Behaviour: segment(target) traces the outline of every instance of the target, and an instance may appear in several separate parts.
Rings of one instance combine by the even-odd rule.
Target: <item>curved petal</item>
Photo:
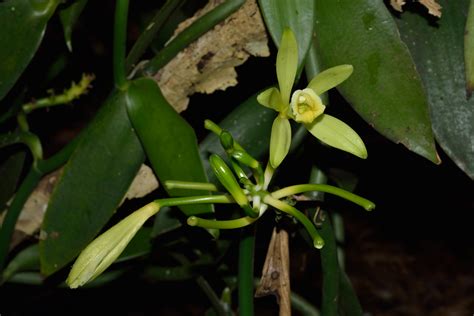
[[[291,127],[288,119],[277,116],[274,121],[272,127],[270,143],[270,163],[272,167],[276,169],[279,166],[286,156],[289,150],[291,142]]]
[[[274,110],[280,112],[284,107],[284,105],[281,99],[281,95],[279,90],[275,87],[271,87],[258,94],[257,99],[258,103],[266,107]]]
[[[312,89],[317,95],[321,95],[321,94],[338,85],[344,81],[352,74],[353,70],[353,65],[340,65],[325,70],[317,75],[312,79],[308,85],[308,88]]]
[[[349,126],[347,124],[336,118],[326,114],[323,114],[317,118],[310,124],[305,124],[306,127],[311,134],[323,142],[328,145],[350,153],[363,159],[367,158],[367,150],[362,140],[356,132]]]
[[[298,56],[298,51],[296,39],[291,29],[287,28],[283,32],[280,45],[277,56],[276,67],[278,81],[280,89],[281,97],[285,105],[289,104],[290,95],[291,91],[295,78],[297,70]]]

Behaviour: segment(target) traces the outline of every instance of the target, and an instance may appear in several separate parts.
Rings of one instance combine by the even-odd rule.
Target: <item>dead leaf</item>
[[[62,172],[63,168],[61,168],[43,177],[38,184],[25,203],[16,224],[14,233],[10,247],[12,248],[17,245],[28,236],[32,236],[40,229],[49,200],[55,185]],[[158,182],[150,167],[143,164],[138,172],[124,198],[124,200],[142,197],[158,188]],[[0,223],[3,223],[3,217],[0,217]],[[3,215],[7,212],[3,212]]]
[[[442,7],[434,0],[420,0],[418,1],[422,4],[428,9],[429,13],[430,14],[437,17],[441,17],[441,9]]]
[[[263,269],[260,283],[256,290],[255,297],[260,297],[270,295],[275,295],[280,308],[279,316],[286,316],[291,315],[291,310],[290,295],[291,291],[290,287],[289,268],[289,253],[288,234],[284,229],[278,230],[274,228],[268,249]]]
[[[430,14],[437,17],[441,17],[441,9],[442,7],[435,1],[437,0],[418,0],[421,4],[427,8],[429,13]],[[390,0],[390,3],[392,7],[396,10],[400,12],[403,12],[402,6],[406,3],[404,0]]]
[[[405,1],[403,0],[390,0],[390,3],[392,7],[396,10],[400,12],[403,12],[402,7],[405,3]]]
[[[194,42],[181,52],[154,76],[168,102],[179,112],[186,110],[189,100],[188,96],[197,92],[209,94],[217,90],[223,90],[237,84],[235,67],[244,63],[250,55],[255,56],[269,56],[269,52],[264,24],[255,0],[248,0],[239,10]],[[175,32],[175,36],[200,17],[222,3],[225,0],[211,0],[204,8],[200,10],[191,18],[181,23]]]

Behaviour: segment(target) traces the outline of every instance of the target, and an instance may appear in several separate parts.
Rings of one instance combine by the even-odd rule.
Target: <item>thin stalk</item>
[[[245,0],[228,0],[215,8],[198,19],[190,26],[180,33],[166,46],[145,66],[144,73],[146,75],[153,75],[164,66],[175,56],[182,50],[205,33],[210,30],[216,25],[224,20],[229,16],[240,8],[245,2]]]
[[[192,182],[184,181],[180,181],[168,180],[170,181],[165,181],[164,186],[168,189],[184,189],[197,190],[214,191],[212,192],[218,191],[217,187],[214,184],[210,183]]]
[[[271,165],[269,161],[266,166],[266,168],[264,172],[264,183],[263,188],[265,191],[268,187],[270,183],[274,173],[275,170]]]
[[[226,316],[227,314],[222,303],[221,302],[218,296],[207,281],[203,276],[199,276],[196,278],[196,282],[201,289],[206,295],[211,303],[216,314],[220,316]]]
[[[314,226],[308,218],[301,212],[295,208],[267,194],[262,201],[267,204],[276,208],[283,212],[284,212],[296,218],[303,225],[310,235],[313,241],[314,248],[321,249],[324,245],[324,241],[319,234]]]
[[[116,86],[120,89],[124,88],[126,84],[125,57],[126,51],[126,42],[127,24],[128,10],[129,0],[116,0],[115,17],[114,23],[113,54],[113,60],[114,82]]]
[[[254,292],[254,286],[253,282],[254,276],[254,258],[255,236],[255,227],[242,228],[241,239],[239,245],[238,275],[238,291],[239,315],[246,316],[254,315],[254,304],[253,300]]]
[[[209,220],[201,218],[194,216],[190,216],[187,220],[187,224],[191,226],[196,226],[209,229],[232,229],[241,228],[249,225],[256,221],[259,218],[255,218],[248,216],[231,220]]]
[[[332,194],[340,197],[350,201],[362,207],[368,211],[375,209],[375,204],[369,200],[366,199],[347,191],[330,185],[322,184],[301,184],[287,187],[276,191],[271,194],[273,198],[278,199],[289,196],[306,192],[315,191],[319,191]]]
[[[154,202],[158,203],[160,208],[168,206],[175,206],[193,204],[204,204],[221,203],[225,204],[230,203],[235,203],[231,196],[225,195],[215,195],[213,196],[198,196],[184,197],[168,198],[155,200]]]
[[[126,71],[129,72],[133,66],[140,58],[152,42],[156,34],[163,25],[164,23],[175,10],[184,4],[185,0],[168,0],[159,11],[155,15],[148,24],[147,28],[142,32],[134,44],[127,57],[125,63]]]

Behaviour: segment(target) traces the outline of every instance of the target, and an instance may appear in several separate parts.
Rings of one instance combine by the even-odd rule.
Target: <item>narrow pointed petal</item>
[[[279,112],[283,109],[284,105],[281,99],[280,91],[276,88],[272,87],[267,89],[262,92],[257,96],[257,100],[261,105]]]
[[[279,84],[282,101],[283,101],[285,105],[289,103],[290,96],[292,87],[293,86],[297,70],[298,56],[298,51],[296,39],[292,31],[288,28],[286,28],[283,33],[280,45],[277,56],[276,68],[277,72],[277,76]]]
[[[323,142],[328,145],[350,153],[363,159],[367,158],[367,150],[362,140],[356,132],[349,126],[347,124],[336,118],[326,114],[323,114],[317,118],[310,124],[305,124],[306,127],[311,134]]]
[[[353,65],[340,65],[325,70],[317,75],[312,79],[308,85],[308,88],[311,88],[317,95],[321,95],[321,94],[338,85],[344,81],[352,74],[353,70]]]
[[[77,288],[94,279],[107,269],[119,256],[140,228],[141,228],[148,218],[157,213],[159,206],[157,203],[152,202],[131,214],[91,242],[81,253],[75,262],[70,272],[66,282],[70,288]]]
[[[277,168],[281,163],[284,159],[288,153],[290,147],[291,141],[291,127],[288,119],[279,116],[275,118],[272,127],[270,143],[270,162],[273,168]]]

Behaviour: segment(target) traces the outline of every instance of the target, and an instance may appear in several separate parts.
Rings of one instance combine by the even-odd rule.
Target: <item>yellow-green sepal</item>
[[[148,219],[159,211],[159,204],[154,201],[131,214],[98,237],[83,250],[75,262],[70,272],[66,282],[70,288],[76,288],[85,284],[93,280],[103,272],[116,260],[138,231]]]
[[[353,72],[353,66],[345,64],[333,67],[325,70],[320,73],[313,78],[308,85],[308,88],[312,89],[318,96],[322,94],[330,89],[335,87],[346,80]]]
[[[298,62],[298,49],[296,39],[292,31],[288,28],[286,28],[283,33],[280,45],[277,56],[276,67],[277,77],[279,85],[281,97],[282,100],[285,105],[289,105],[290,96],[296,75]]]
[[[290,147],[291,141],[291,127],[288,119],[280,116],[277,116],[274,121],[272,126],[270,144],[270,162],[271,166],[275,169],[279,166],[284,159],[288,153]]]
[[[282,100],[282,98],[280,92],[277,88],[273,87],[272,87],[265,90],[258,95],[257,98],[258,103],[266,107],[274,110],[278,112],[280,112],[284,110],[285,109],[285,105]]]
[[[357,133],[349,126],[347,124],[336,118],[327,114],[322,114],[311,123],[305,125],[309,132],[324,143],[328,145],[350,153],[363,159],[367,158],[367,151],[364,143]]]

